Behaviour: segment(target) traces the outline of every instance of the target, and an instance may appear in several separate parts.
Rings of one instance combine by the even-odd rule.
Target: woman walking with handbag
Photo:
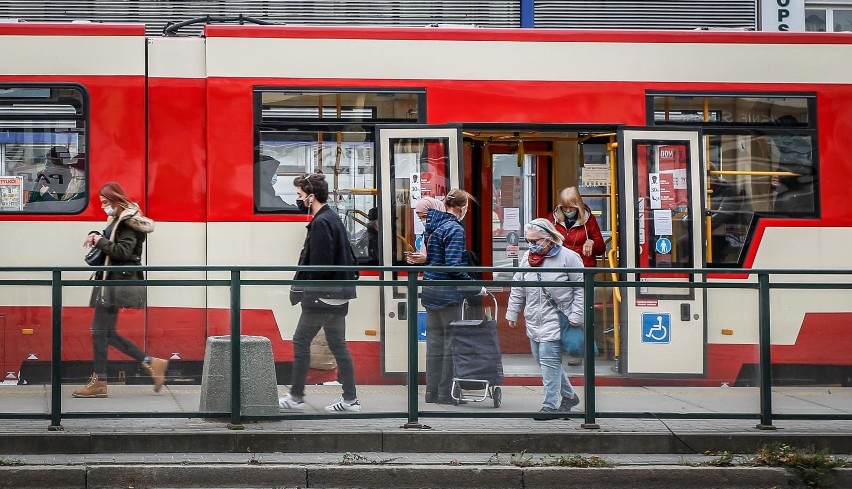
[[[583,274],[575,272],[515,272],[513,282],[575,282],[577,286],[544,287],[527,285],[512,286],[506,316],[510,327],[516,327],[519,314],[523,310],[527,334],[529,338],[533,357],[539,364],[542,374],[544,389],[544,401],[540,413],[568,412],[579,403],[579,398],[572,386],[562,365],[561,354],[562,323],[568,322],[570,327],[583,327],[584,292],[582,286]],[[533,220],[525,226],[525,237],[530,246],[521,259],[520,268],[583,268],[583,261],[577,253],[562,246],[562,236],[547,219],[539,218]],[[536,417],[535,420],[545,420],[553,418]]]
[[[145,286],[95,286],[89,303],[95,309],[92,325],[94,371],[87,385],[72,392],[73,397],[88,398],[107,398],[107,365],[108,347],[112,346],[140,362],[142,366],[153,378],[154,392],[159,392],[164,382],[168,360],[148,356],[131,341],[118,334],[116,327],[119,309],[127,307],[136,308],[145,308]],[[117,182],[109,182],[99,189],[100,204],[107,215],[107,226],[102,234],[96,231],[90,232],[83,243],[84,247],[101,250],[104,257],[103,266],[139,266],[146,236],[154,227],[153,221],[142,214],[137,204],[131,201],[122,187]],[[115,280],[126,280],[143,279],[142,273],[137,271],[106,272],[103,278],[100,271],[96,273],[96,279]]]

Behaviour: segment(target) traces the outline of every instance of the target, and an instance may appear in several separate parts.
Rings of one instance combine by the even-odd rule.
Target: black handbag
[[[91,266],[102,266],[105,265],[106,255],[102,249],[96,247],[92,247],[89,252],[85,255],[84,259],[87,264]]]

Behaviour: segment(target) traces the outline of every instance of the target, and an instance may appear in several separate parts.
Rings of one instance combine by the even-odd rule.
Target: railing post
[[[48,431],[59,431],[63,430],[61,423],[61,392],[62,362],[62,306],[63,300],[62,295],[61,270],[53,270],[51,283],[52,299],[52,340],[51,379],[51,412],[50,417],[51,421]]]
[[[418,330],[417,326],[418,318],[417,293],[417,272],[414,270],[409,270],[407,277],[407,327],[408,333],[407,337],[408,355],[408,420],[404,427],[407,428],[423,428],[419,421],[418,384],[418,367],[419,363],[418,352]]]
[[[772,380],[770,306],[770,288],[769,275],[761,272],[758,276],[759,292],[759,369],[760,383],[759,387],[760,405],[760,423],[755,427],[764,430],[775,430],[772,421]]]
[[[240,341],[241,333],[241,312],[240,289],[240,274],[239,270],[232,270],[230,284],[230,324],[231,328],[230,332],[231,342],[231,421],[229,425],[229,429],[242,429],[245,427],[241,423],[241,347]]]
[[[585,339],[584,385],[585,407],[584,422],[581,426],[586,429],[601,429],[595,420],[595,324],[594,295],[595,291],[594,272],[585,269],[583,273],[584,281],[584,315],[585,329],[584,333]]]

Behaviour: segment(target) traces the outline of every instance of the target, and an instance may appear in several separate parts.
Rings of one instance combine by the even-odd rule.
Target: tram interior
[[[508,270],[492,274],[495,280],[511,280],[514,269],[528,247],[524,239],[524,224],[537,217],[544,217],[552,212],[558,191],[564,187],[576,186],[600,228],[608,253],[612,248],[613,209],[610,163],[614,157],[615,131],[611,130],[534,131],[530,130],[500,131],[464,129],[465,165],[470,166],[468,185],[480,200],[481,211],[471,225],[474,249],[480,250],[481,263]],[[600,354],[598,368],[602,374],[611,374],[615,350],[615,332],[613,318],[612,288],[598,287],[595,294],[596,328],[596,342]],[[521,376],[532,374],[539,368],[531,363],[528,341],[522,328],[511,330],[501,322],[498,329],[506,374]],[[508,301],[508,288],[492,288],[501,305]],[[608,266],[607,253],[597,257],[600,266]],[[598,280],[607,280],[606,274],[598,274]],[[581,368],[576,364],[568,368]]]

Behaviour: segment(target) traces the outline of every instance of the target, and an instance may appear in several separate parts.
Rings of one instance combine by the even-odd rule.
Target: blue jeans
[[[544,389],[544,397],[543,406],[555,409],[561,405],[561,398],[569,398],[574,396],[574,390],[562,365],[560,340],[541,342],[530,340],[531,349],[533,357],[539,364],[541,369]]]

